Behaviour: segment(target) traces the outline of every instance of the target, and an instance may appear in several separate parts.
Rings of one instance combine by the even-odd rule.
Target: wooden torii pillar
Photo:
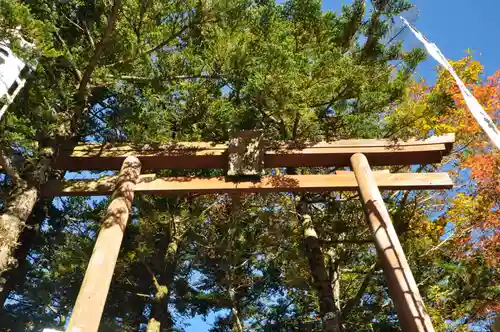
[[[101,319],[121,244],[127,223],[134,196],[134,187],[140,174],[141,164],[137,158],[129,156],[124,161],[116,183],[114,191],[94,247],[76,303],[71,315],[67,330],[73,332],[97,331]]]
[[[254,153],[255,147],[262,143],[254,140],[238,140],[232,145],[205,143],[176,143],[160,146],[118,146],[93,144],[80,146],[64,154],[56,161],[56,167],[68,170],[105,170],[121,168],[120,175],[97,180],[52,182],[42,189],[42,196],[85,196],[114,194],[96,243],[67,331],[74,332],[92,332],[97,331],[111,281],[132,201],[134,192],[157,195],[196,193],[227,193],[231,194],[276,192],[333,191],[359,191],[364,209],[388,283],[390,296],[394,303],[403,331],[432,332],[433,328],[391,220],[379,190],[451,189],[453,185],[447,173],[400,173],[372,172],[371,166],[425,164],[440,162],[443,156],[450,152],[454,139],[453,134],[397,143],[381,140],[350,140],[299,146],[280,143],[272,149],[259,153]],[[327,175],[278,175],[247,179],[182,177],[178,178],[158,178],[153,174],[139,176],[141,165],[146,169],[183,168],[229,168],[230,175],[250,175],[254,172],[260,173],[261,168],[292,167],[350,167],[353,171]],[[232,151],[239,151],[255,165],[249,168],[241,163],[237,166],[238,157]],[[241,137],[259,137],[255,135],[245,134]],[[229,167],[228,160],[233,160]]]
[[[374,176],[367,159],[363,154],[358,153],[351,156],[351,163],[359,188],[361,199],[368,224],[372,233],[379,257],[382,264],[383,270],[388,282],[389,293],[394,303],[403,331],[434,331],[430,318],[426,312],[423,301],[401,245],[379,190]]]

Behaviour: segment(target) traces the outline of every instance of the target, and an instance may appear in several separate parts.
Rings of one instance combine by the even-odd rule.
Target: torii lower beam
[[[316,192],[339,191],[358,191],[358,184],[353,172],[343,172],[339,174],[323,175],[284,175],[263,177],[257,181],[232,181],[223,177],[211,178],[178,177],[168,178],[158,178],[153,174],[141,175],[134,189],[136,193],[155,195],[176,195],[194,193],[200,194],[229,193],[259,193],[282,192]],[[395,173],[375,172],[374,177],[380,190],[424,190],[451,189],[453,185],[452,181],[447,173]],[[109,195],[113,190],[117,177],[106,177],[98,180],[90,181],[83,180],[79,181],[55,182],[49,183],[42,191],[42,196],[86,196]]]

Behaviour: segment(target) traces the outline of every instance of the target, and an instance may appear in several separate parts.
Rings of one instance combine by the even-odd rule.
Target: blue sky
[[[498,13],[500,9],[500,0],[410,0],[417,7],[417,11],[412,11],[407,18],[430,40],[436,44],[447,58],[456,60],[464,56],[467,49],[476,50],[476,57],[485,67],[485,74],[490,75],[500,68],[500,38],[498,22]],[[435,63],[433,58],[429,58],[419,66],[417,75],[433,81]],[[323,9],[339,11],[343,3],[347,4],[353,2],[349,0],[323,0]],[[423,47],[410,32],[406,31],[403,35],[405,46],[409,48]]]
[[[467,49],[474,50],[476,59],[480,60],[485,67],[485,74],[490,75],[500,68],[500,31],[498,21],[498,14],[500,10],[500,0],[413,0],[412,3],[417,6],[417,11],[412,11],[407,17],[428,39],[436,44],[447,58],[456,60],[464,56]],[[423,77],[428,81],[434,81],[435,73],[434,69],[438,63],[430,57],[418,67],[416,77]],[[186,331],[205,331],[209,329],[215,317],[211,314],[206,321],[199,317],[190,320],[191,325]],[[351,0],[323,0],[323,9],[339,12],[343,3],[348,4]],[[419,41],[407,30],[402,36],[406,48],[423,47]]]
[[[500,68],[500,38],[498,26],[498,13],[500,9],[500,2],[496,0],[478,0],[474,1],[468,0],[412,0],[419,10],[419,14],[415,24],[420,31],[430,40],[436,44],[447,58],[454,60],[461,58],[469,47],[476,52],[475,56],[485,67],[485,74],[490,75]],[[417,74],[431,80],[436,62],[430,58],[420,66]],[[406,36],[407,44],[414,47],[419,46],[415,38],[407,32]],[[335,2],[330,0],[323,3]]]

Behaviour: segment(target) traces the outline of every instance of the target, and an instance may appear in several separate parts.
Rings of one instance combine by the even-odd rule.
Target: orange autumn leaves
[[[500,153],[491,143],[469,110],[455,81],[446,70],[439,70],[435,85],[429,85],[423,80],[414,83],[407,89],[407,97],[404,102],[398,105],[397,109],[385,118],[386,124],[401,137],[423,137],[455,132],[456,138],[455,150],[448,159],[444,170],[455,176],[457,187],[448,200],[446,211],[437,223],[438,225],[453,224],[454,230],[451,237],[443,247],[455,258],[464,260],[475,259],[479,256],[489,266],[496,267],[500,266],[500,195]],[[458,74],[490,116],[498,127],[500,116],[500,70],[488,78],[483,76],[484,69],[480,62],[474,59],[470,54],[462,59],[450,62]]]
[[[441,71],[438,77],[436,88],[451,96],[456,106],[451,111],[453,119],[440,118],[444,122],[456,124],[457,147],[461,152],[454,156],[454,162],[459,170],[466,168],[470,169],[470,177],[464,181],[468,187],[451,201],[451,207],[446,215],[447,221],[454,223],[458,232],[463,232],[463,236],[456,236],[454,248],[456,255],[465,259],[480,255],[488,266],[500,266],[500,252],[497,251],[500,246],[500,153],[489,141],[477,122],[467,108],[460,91],[449,74]],[[483,67],[477,60],[473,60],[470,55],[452,64],[482,106],[497,125],[499,121],[500,109],[500,71],[489,77],[482,79]],[[469,214],[465,221],[457,214]]]
[[[485,79],[482,78],[484,67],[476,60],[469,55],[460,60],[451,63],[461,78],[472,92],[476,98],[497,125],[500,115],[500,70]],[[440,119],[444,122],[449,122],[455,124],[455,131],[463,138],[469,138],[469,146],[478,147],[487,145],[488,139],[483,133],[479,125],[468,109],[460,91],[454,80],[447,71],[441,70],[438,75],[435,89],[448,95],[453,99],[454,105],[450,111],[452,118],[448,119],[444,117]]]
[[[457,136],[454,150],[442,166],[443,170],[453,175],[456,188],[448,193],[442,215],[437,220],[419,223],[419,228],[428,238],[440,237],[427,254],[436,254],[435,258],[438,265],[452,266],[462,272],[453,272],[446,280],[470,285],[480,295],[458,296],[455,306],[437,300],[436,307],[445,314],[446,319],[459,319],[467,316],[469,323],[483,319],[491,313],[500,311],[500,302],[498,298],[498,283],[494,281],[500,267],[500,152],[490,141],[469,110],[455,81],[447,71],[439,70],[435,85],[429,85],[423,80],[414,83],[407,91],[407,98],[388,118],[389,125],[393,122],[393,128],[403,127],[406,135],[423,137],[453,132]],[[484,67],[469,54],[462,59],[451,63],[461,78],[498,127],[500,120],[500,70],[488,77],[484,77]],[[438,293],[450,291],[447,283],[433,286]],[[431,223],[436,227],[423,227]]]
[[[463,166],[471,169],[471,177],[475,184],[475,190],[471,193],[475,195],[474,199],[479,205],[475,212],[472,224],[476,231],[480,230],[475,238],[471,238],[468,242],[463,244],[463,250],[472,245],[474,250],[480,250],[483,257],[488,265],[493,266],[500,266],[500,165],[500,156],[498,152],[474,155],[465,159]]]
[[[424,127],[420,130],[429,130],[428,134],[433,133],[455,132],[457,140],[454,151],[447,165],[454,167],[450,172],[455,174],[461,187],[457,189],[458,193],[449,202],[449,208],[442,220],[453,224],[455,231],[450,241],[450,249],[455,257],[467,260],[481,258],[488,266],[500,266],[500,203],[500,153],[490,142],[469,110],[455,81],[447,71],[440,70],[435,86],[426,86],[424,81],[415,84],[421,86],[416,91],[425,91],[426,95],[419,99],[414,99],[416,103],[423,103],[431,117],[425,120]],[[500,116],[500,70],[490,77],[483,78],[483,66],[469,55],[462,59],[451,63],[459,75],[495,123],[498,125]],[[463,173],[463,169],[469,169],[470,172]]]
[[[471,169],[472,173],[472,178],[475,179],[477,185],[481,190],[482,193],[491,196],[498,196],[500,192],[500,178],[499,174],[500,166],[500,156],[498,152],[494,151],[492,153],[488,153],[473,155],[465,159],[463,166]]]
[[[468,147],[486,147],[488,139],[468,109],[459,89],[451,75],[445,70],[439,70],[435,85],[428,85],[423,79],[410,85],[407,91],[407,98],[399,104],[396,110],[383,119],[389,127],[403,126],[406,128],[397,130],[397,135],[423,137],[448,133],[456,133],[458,142],[464,144]],[[483,80],[483,66],[471,56],[467,56],[460,60],[450,62],[456,71],[494,121],[498,123],[500,115],[500,70]]]

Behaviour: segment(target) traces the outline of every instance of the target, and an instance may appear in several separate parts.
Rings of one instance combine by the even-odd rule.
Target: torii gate
[[[379,190],[408,190],[451,189],[453,185],[448,173],[400,173],[372,172],[371,166],[406,165],[439,163],[451,150],[454,140],[454,135],[435,136],[425,140],[411,140],[397,143],[386,140],[348,140],[299,146],[281,142],[265,148],[257,132],[241,132],[231,139],[227,145],[202,142],[172,143],[165,145],[133,145],[86,144],[77,146],[74,150],[63,152],[56,161],[56,168],[73,171],[82,170],[115,170],[121,168],[119,175],[96,180],[70,181],[49,183],[42,190],[43,196],[76,196],[113,195],[94,248],[67,330],[71,332],[97,332],[103,311],[135,192],[156,195],[196,193],[235,193],[359,191],[361,199],[388,285],[390,296],[394,303],[403,331],[434,331],[431,321],[425,310],[421,296]],[[193,177],[157,178],[155,174],[140,175],[141,166],[146,169],[187,168],[193,169],[208,168],[224,168],[228,170],[228,177],[197,178]],[[262,168],[295,167],[333,167],[350,167],[353,171],[327,175],[286,175],[260,176]]]

